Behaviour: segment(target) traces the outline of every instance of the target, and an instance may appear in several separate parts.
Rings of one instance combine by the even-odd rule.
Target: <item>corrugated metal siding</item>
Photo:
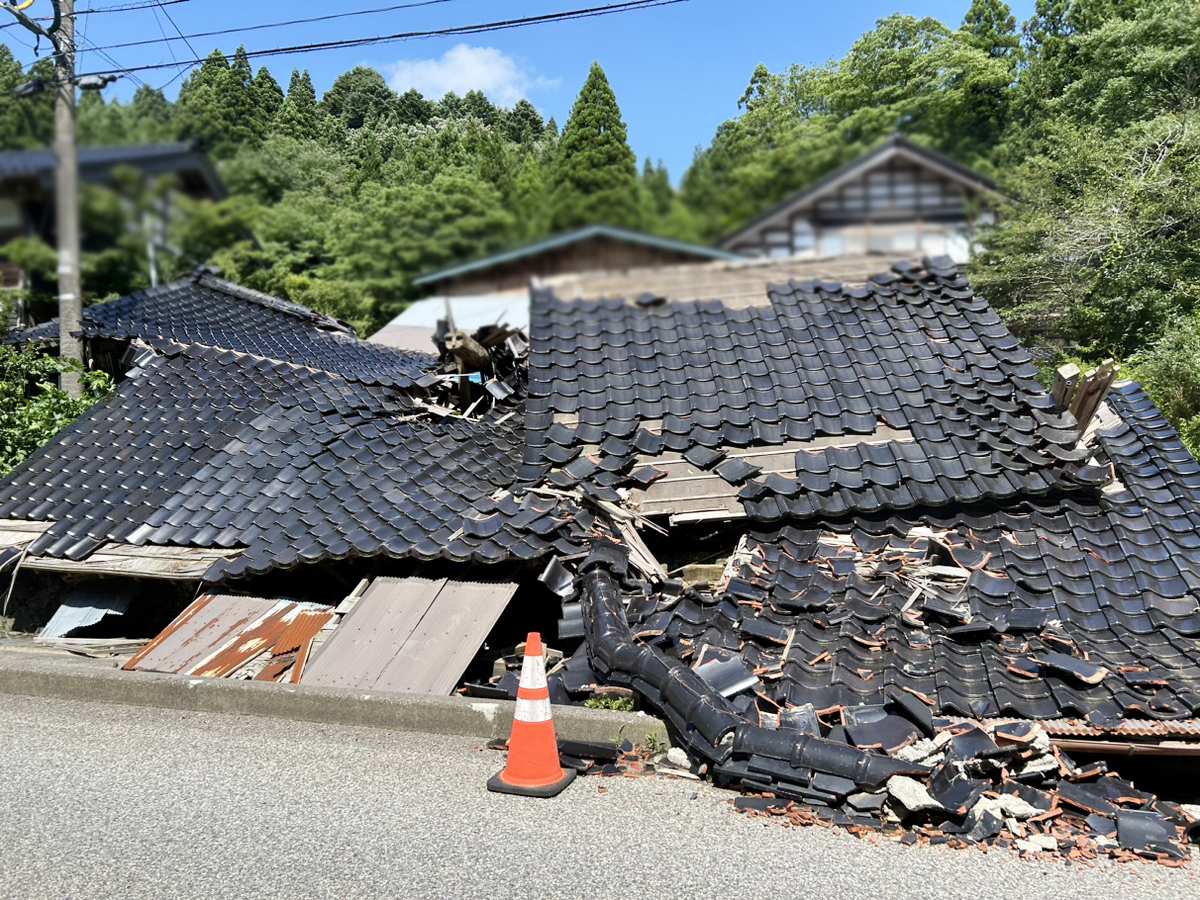
[[[447,694],[455,687],[469,663],[516,591],[516,584],[467,582],[411,578],[376,580],[321,649],[300,679],[303,684],[422,693]]]
[[[446,579],[404,578],[378,578],[370,587],[311,661],[301,683],[314,685],[373,688],[375,680],[408,639],[446,582]]]
[[[108,583],[101,585],[82,585],[76,588],[67,596],[35,640],[42,641],[63,637],[75,630],[96,624],[108,615],[122,615],[127,612],[131,601],[138,590],[138,585]]]

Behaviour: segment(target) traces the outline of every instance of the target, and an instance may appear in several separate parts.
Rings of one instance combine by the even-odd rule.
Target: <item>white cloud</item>
[[[437,100],[450,90],[461,96],[472,90],[481,90],[494,102],[508,107],[532,91],[556,86],[560,79],[547,79],[536,75],[515,59],[492,47],[474,47],[462,42],[435,59],[402,60],[381,67],[393,89],[401,93],[413,87],[430,100]]]

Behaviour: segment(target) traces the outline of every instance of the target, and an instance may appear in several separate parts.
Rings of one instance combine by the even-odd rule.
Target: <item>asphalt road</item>
[[[1200,874],[1148,865],[1071,866],[1060,862],[1031,863],[995,853],[875,844],[822,828],[790,829],[731,813],[728,793],[694,782],[660,777],[579,779],[559,798],[540,800],[489,794],[483,785],[503,759],[466,739],[2,695],[0,702],[0,898],[45,898],[347,898],[370,897],[557,898],[677,897],[968,898],[1200,898]]]

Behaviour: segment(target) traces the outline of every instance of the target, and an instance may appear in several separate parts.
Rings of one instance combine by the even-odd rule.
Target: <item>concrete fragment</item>
[[[1058,771],[1059,765],[1053,755],[1047,754],[1042,756],[1031,759],[1019,768],[1014,771],[1021,775],[1032,775]]]
[[[1051,740],[1049,735],[1046,731],[1040,724],[1034,723],[1036,732],[1035,736],[1029,745],[1029,749],[1039,756],[1051,754]]]
[[[981,797],[971,809],[969,815],[977,818],[985,812],[991,812],[995,814],[1019,820],[1023,820],[1044,812],[1018,797],[1008,794],[1002,794],[997,798]]]
[[[1058,848],[1057,840],[1053,835],[1039,834],[1035,834],[1026,839],[1017,841],[1016,845],[1020,850],[1030,852],[1045,851],[1056,852]]]
[[[907,762],[923,763],[928,758],[938,751],[933,739],[920,739],[900,749],[891,755],[895,758]]]
[[[681,747],[671,747],[667,752],[666,757],[667,761],[674,765],[682,768],[686,768],[690,767],[690,761],[686,752]]]
[[[944,811],[944,807],[932,798],[925,786],[915,779],[905,776],[894,776],[887,781],[886,785],[889,795],[909,812],[913,813],[927,811]]]

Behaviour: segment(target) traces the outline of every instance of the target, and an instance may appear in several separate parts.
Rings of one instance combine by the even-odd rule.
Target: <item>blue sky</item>
[[[802,0],[688,0],[684,3],[602,17],[459,37],[421,39],[349,49],[261,58],[254,65],[265,64],[285,87],[293,67],[308,68],[320,93],[342,72],[364,63],[381,70],[398,90],[414,86],[430,96],[478,88],[506,106],[525,95],[544,113],[564,124],[593,59],[605,68],[627,122],[630,143],[639,158],[663,159],[676,183],[690,162],[696,145],[708,144],[718,124],[737,113],[736,102],[759,61],[778,72],[793,63],[816,64],[841,55],[879,18],[896,11],[936,18],[957,28],[970,0],[910,0],[900,9],[895,0],[819,3]],[[420,7],[326,22],[190,39],[195,55],[182,41],[118,48],[114,44],[177,37],[176,26],[186,35],[392,5],[388,0],[355,0],[343,5],[297,0],[289,3],[224,0],[184,0],[163,6],[79,17],[84,47],[101,47],[123,67],[191,59],[218,47],[230,53],[242,42],[250,52],[282,46],[473,24],[599,5],[612,0],[445,0]],[[176,68],[138,73],[138,77],[174,96],[179,84]],[[25,32],[12,28],[0,32],[0,37],[25,63],[34,60]],[[80,72],[113,68],[97,51],[84,49]],[[130,4],[128,0],[76,0],[78,11]],[[108,90],[108,96],[130,96],[137,84],[128,77]],[[1019,22],[1031,14],[1035,0],[1018,0],[1012,5]],[[50,0],[36,0],[29,13],[51,10]]]

